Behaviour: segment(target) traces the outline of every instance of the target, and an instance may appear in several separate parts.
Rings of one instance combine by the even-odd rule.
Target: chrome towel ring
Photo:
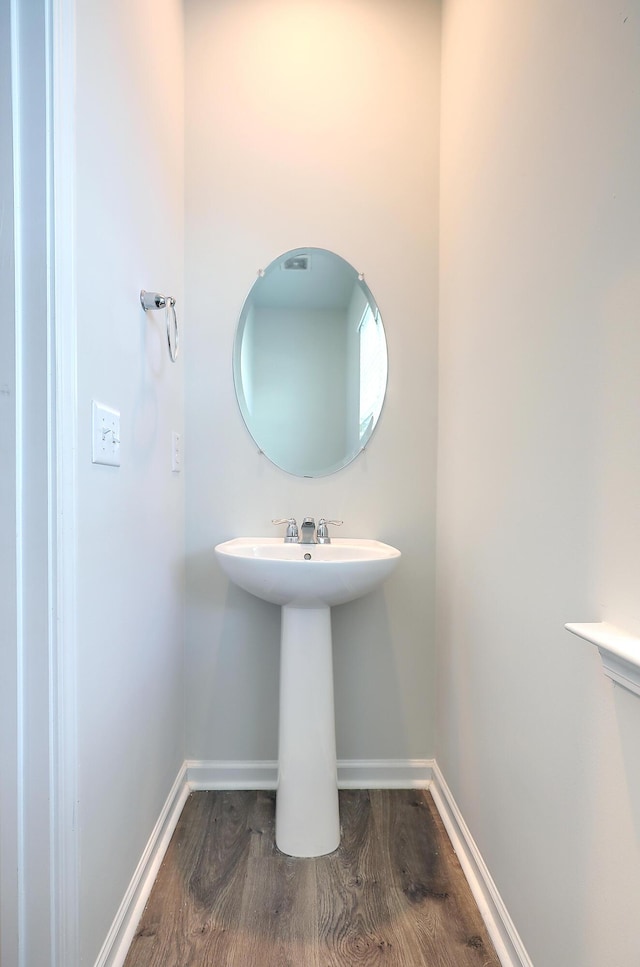
[[[164,308],[166,321],[168,346],[170,358],[172,362],[176,361],[179,350],[179,331],[177,317],[175,307],[176,300],[171,296],[164,296],[158,293],[141,290],[140,295],[140,302],[145,312]]]

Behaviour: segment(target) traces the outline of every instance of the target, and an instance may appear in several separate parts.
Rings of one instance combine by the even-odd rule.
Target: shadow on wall
[[[188,666],[198,669],[198,673],[187,678],[187,756],[193,758],[233,760],[275,759],[277,755],[280,617],[278,608],[260,600],[228,582],[218,566],[212,549],[188,557],[188,636],[190,655]]]
[[[615,708],[621,748],[623,770],[627,785],[630,811],[636,834],[636,842],[640,845],[640,770],[638,766],[638,737],[640,733],[640,698],[624,688],[612,684],[614,695],[613,699]]]
[[[339,759],[400,758],[409,757],[407,724],[403,714],[403,704],[385,589],[381,588],[359,599],[332,609],[332,621],[337,754]]]

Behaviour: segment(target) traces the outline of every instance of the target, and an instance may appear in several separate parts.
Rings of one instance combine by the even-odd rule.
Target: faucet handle
[[[320,518],[317,529],[317,541],[319,544],[332,542],[328,531],[328,525],[339,526],[343,524],[343,520],[329,520],[324,518]]]
[[[297,522],[294,518],[282,518],[280,519],[273,519],[272,524],[276,525],[283,524],[287,524],[287,528],[284,541],[288,543],[297,543],[299,538]]]

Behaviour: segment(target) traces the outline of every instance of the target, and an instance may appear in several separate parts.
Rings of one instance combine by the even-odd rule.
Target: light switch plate
[[[92,463],[114,466],[120,466],[120,412],[94,400],[92,404]]]

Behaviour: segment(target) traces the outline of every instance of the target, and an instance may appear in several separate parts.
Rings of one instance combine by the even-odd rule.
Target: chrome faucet
[[[302,532],[298,543],[307,544],[316,544],[315,529],[315,520],[309,517],[305,517],[302,522],[301,529]]]
[[[319,520],[316,534],[315,519],[306,516],[301,523],[301,535],[299,531],[295,518],[281,518],[272,520],[273,525],[287,524],[286,533],[284,539],[284,543],[319,544],[330,544],[331,540],[328,529],[328,525],[339,526],[344,522],[340,520],[331,520],[323,518]]]
[[[298,527],[295,518],[283,518],[281,519],[276,519],[272,520],[273,525],[283,524],[287,524],[287,528],[284,540],[285,543],[299,543],[299,536]]]
[[[319,521],[317,529],[317,544],[328,544],[332,542],[328,531],[328,525],[340,526],[344,522],[340,520],[329,520],[322,517]]]

